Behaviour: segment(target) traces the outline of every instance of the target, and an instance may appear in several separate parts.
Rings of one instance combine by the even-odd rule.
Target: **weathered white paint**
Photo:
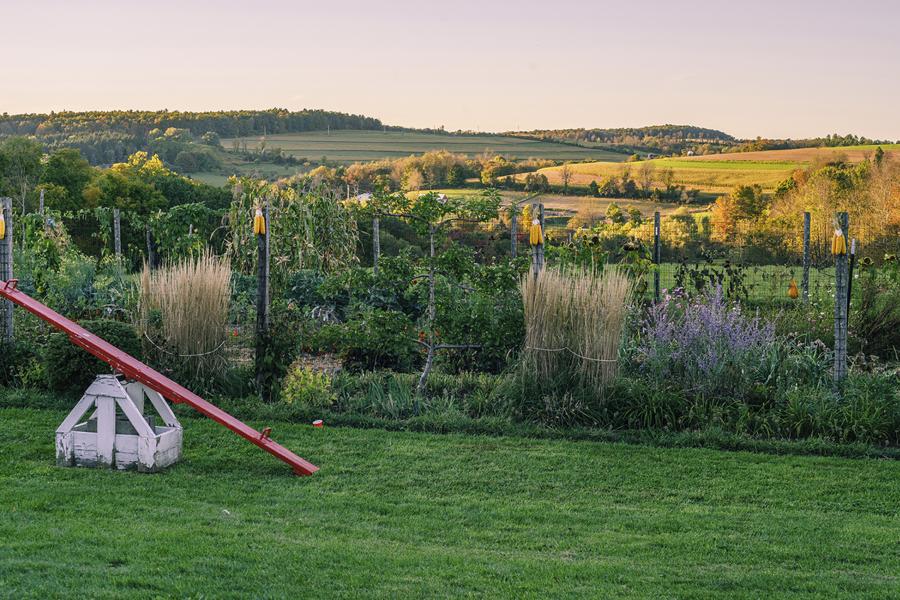
[[[102,396],[96,398],[97,414],[97,461],[100,466],[113,466],[113,455],[115,443],[116,415],[116,399],[109,397]]]
[[[56,463],[61,466],[101,466],[152,472],[169,466],[180,458],[183,438],[183,431],[179,422],[162,396],[137,383],[124,384],[114,376],[104,375],[97,378],[57,430],[56,435]],[[143,413],[145,397],[149,399],[166,426],[152,427]],[[125,416],[127,422],[117,418],[117,409]],[[82,420],[91,409],[95,409],[88,419]]]
[[[181,430],[180,424],[170,406],[158,392],[142,386],[144,392],[166,425],[171,428],[176,428]]]
[[[125,389],[129,397],[130,397],[140,413],[144,414],[144,387],[138,382],[132,382],[125,386]]]

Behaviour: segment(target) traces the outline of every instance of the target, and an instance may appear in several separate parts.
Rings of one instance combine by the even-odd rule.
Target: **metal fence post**
[[[12,198],[5,197],[0,199],[0,207],[5,223],[5,233],[3,238],[0,242],[0,280],[7,281],[13,278],[13,223]],[[9,300],[0,301],[0,341],[11,344],[13,340],[13,305]]]
[[[810,231],[811,217],[809,212],[804,212],[803,239],[802,279],[801,284],[803,302],[807,303],[809,300],[809,284],[810,258]]]
[[[660,278],[661,258],[661,215],[657,210],[654,214],[654,238],[653,261],[656,266],[654,273],[654,298],[657,303],[661,300]]]
[[[510,242],[511,246],[510,249],[512,258],[517,258],[517,251],[518,243],[517,238],[518,216],[517,204],[513,198],[510,208],[511,213],[510,234]]]
[[[113,212],[113,223],[114,247],[115,255],[118,260],[121,256],[121,233],[120,210],[121,209],[115,208]]]
[[[372,219],[373,253],[373,272],[376,276],[379,270],[380,248],[380,220],[377,215]]]
[[[835,254],[835,285],[834,308],[835,335],[834,352],[834,381],[838,382],[844,379],[847,373],[847,339],[848,311],[847,296],[849,283],[848,262],[848,255],[846,251],[842,254]],[[845,239],[849,239],[849,218],[847,212],[840,212],[837,216],[838,225]]]

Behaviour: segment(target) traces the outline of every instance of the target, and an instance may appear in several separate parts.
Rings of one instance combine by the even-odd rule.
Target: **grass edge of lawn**
[[[264,422],[269,426],[278,423],[309,424],[316,419],[323,419],[326,426],[442,434],[465,434],[498,437],[513,437],[631,444],[669,448],[702,448],[729,451],[741,451],[777,455],[802,455],[870,459],[900,459],[900,448],[858,443],[838,443],[822,438],[798,439],[765,439],[736,434],[717,428],[690,431],[642,430],[616,430],[600,428],[576,427],[557,428],[531,423],[517,423],[501,417],[474,418],[459,414],[429,414],[400,419],[394,419],[303,408],[281,403],[265,404],[254,398],[218,398],[210,400],[239,419]],[[73,407],[78,398],[39,390],[0,387],[0,408],[18,408],[65,411]],[[204,418],[188,407],[175,406],[179,418]]]

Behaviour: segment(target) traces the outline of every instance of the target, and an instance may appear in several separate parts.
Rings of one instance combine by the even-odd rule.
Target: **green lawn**
[[[415,132],[383,131],[335,130],[271,135],[264,137],[268,149],[280,148],[288,154],[317,161],[325,156],[331,161],[347,163],[408,156],[434,150],[442,150],[474,156],[487,152],[499,154],[520,159],[541,158],[564,160],[588,160],[623,161],[629,158],[627,154],[552,142],[489,134],[485,135],[456,135]],[[258,136],[237,139],[239,143],[245,142],[248,148],[255,149],[263,138]],[[222,139],[222,145],[227,151],[232,149],[234,139]]]
[[[57,468],[53,463],[53,432],[63,412],[0,408],[0,589],[5,597],[399,597],[404,596],[738,598],[890,598],[900,596],[900,462],[776,456],[691,449],[669,449],[613,444],[405,433],[274,424],[276,439],[323,467],[313,478],[295,478],[280,463],[209,421],[187,419],[185,458],[177,467],[157,475]]]

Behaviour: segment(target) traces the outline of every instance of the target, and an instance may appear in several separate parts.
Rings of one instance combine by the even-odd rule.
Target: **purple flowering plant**
[[[758,315],[746,315],[739,303],[726,300],[722,287],[718,286],[706,296],[688,295],[680,289],[667,292],[659,303],[652,305],[642,323],[635,358],[641,371],[646,375],[678,385],[688,392],[708,396],[720,395],[735,399],[745,397],[756,383],[759,367],[766,362],[766,353],[776,342],[774,325],[761,319]]]

